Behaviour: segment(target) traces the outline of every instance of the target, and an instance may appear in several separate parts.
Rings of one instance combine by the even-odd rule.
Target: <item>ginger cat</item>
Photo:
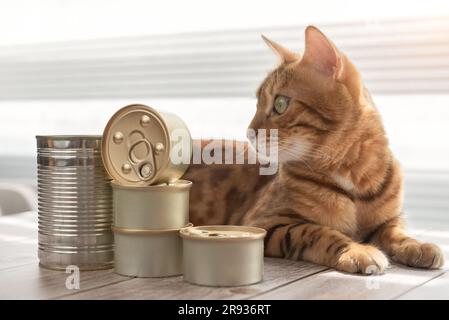
[[[257,92],[257,110],[249,129],[278,129],[279,141],[279,167],[276,175],[259,175],[258,165],[219,164],[215,165],[191,165],[184,178],[193,181],[190,206],[191,221],[196,225],[211,224],[240,224],[266,228],[265,251],[266,256],[308,261],[352,273],[383,273],[390,260],[410,266],[424,268],[440,268],[444,262],[442,251],[434,244],[419,242],[408,235],[402,217],[402,181],[401,170],[390,150],[381,119],[354,65],[317,27],[309,26],[306,30],[306,45],[303,57],[264,37],[265,41],[281,59],[281,64],[265,78]],[[195,148],[201,148],[201,142],[195,141]]]

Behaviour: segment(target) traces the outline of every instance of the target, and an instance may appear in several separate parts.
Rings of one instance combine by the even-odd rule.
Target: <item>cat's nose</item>
[[[259,128],[263,127],[264,123],[266,119],[266,115],[262,112],[258,110],[248,126],[247,133],[247,135],[248,139],[250,134],[256,136],[257,136],[257,129],[255,128]]]

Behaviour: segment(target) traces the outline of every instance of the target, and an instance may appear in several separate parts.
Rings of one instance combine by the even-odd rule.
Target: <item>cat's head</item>
[[[359,74],[355,67],[345,55],[316,27],[308,26],[305,32],[305,50],[303,55],[295,53],[264,37],[265,42],[279,57],[281,62],[279,66],[267,76],[257,91],[257,111],[249,127],[249,132],[253,132],[259,129],[278,129],[279,149],[279,162],[310,158],[324,160],[323,157],[334,157],[333,153],[343,135],[355,125],[360,114],[362,106],[366,103],[366,94]],[[254,140],[254,136],[249,136],[250,140]]]

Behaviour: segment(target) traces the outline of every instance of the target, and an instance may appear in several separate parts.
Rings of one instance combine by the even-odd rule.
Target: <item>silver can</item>
[[[114,226],[119,228],[152,230],[159,229],[179,229],[185,227],[189,221],[189,191],[193,183],[186,180],[178,180],[171,184],[165,184],[146,186],[124,186],[113,181],[112,186],[113,190]]]
[[[223,226],[202,226],[196,227],[190,226],[179,231],[183,240],[183,268],[184,280],[193,284],[209,286],[241,286],[253,284],[263,280],[264,239],[266,231],[260,228],[241,226],[221,225]]]
[[[69,265],[76,265],[82,270],[93,270],[111,268],[113,264],[113,235],[111,229],[113,219],[112,212],[112,193],[110,182],[101,160],[101,136],[37,136],[38,221],[38,254],[41,265],[51,269],[63,270]]]
[[[115,272],[122,275],[137,277],[163,277],[174,276],[182,274],[182,242],[179,233],[179,229],[165,230],[142,230],[113,227],[115,239]]]

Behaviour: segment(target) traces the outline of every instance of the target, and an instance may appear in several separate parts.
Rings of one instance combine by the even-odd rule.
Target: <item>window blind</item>
[[[283,27],[271,27],[242,30],[215,31],[165,35],[160,35],[21,45],[0,47],[0,99],[84,99],[159,97],[251,97],[266,73],[276,65],[276,59],[260,38],[261,33],[294,50],[303,51],[305,25]],[[375,94],[406,94],[449,93],[449,17],[408,19],[316,25],[324,32],[352,59],[361,72],[368,89]]]

